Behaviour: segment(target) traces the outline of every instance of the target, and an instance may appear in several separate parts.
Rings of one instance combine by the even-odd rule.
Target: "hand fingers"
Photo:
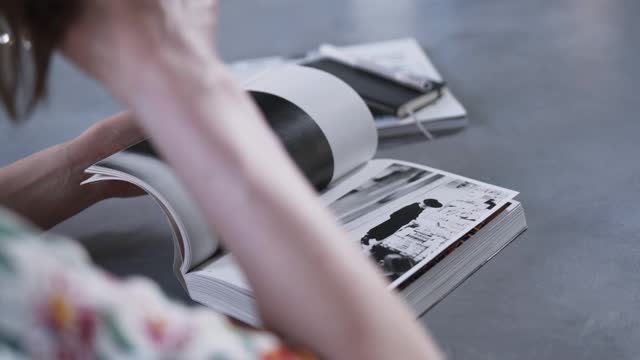
[[[103,120],[86,131],[78,138],[73,141],[77,143],[76,150],[81,152],[82,163],[87,166],[114,154],[145,139],[145,136],[142,130],[137,124],[130,112],[124,112],[115,115]]]

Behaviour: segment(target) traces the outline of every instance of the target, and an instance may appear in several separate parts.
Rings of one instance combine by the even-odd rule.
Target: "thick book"
[[[437,303],[526,229],[523,207],[516,199],[517,192],[443,171],[404,161],[374,158],[377,145],[375,122],[364,101],[344,82],[320,70],[292,65],[284,65],[259,74],[244,84],[290,155],[308,180],[315,186],[322,200],[366,256],[377,264],[388,281],[390,291],[396,291],[419,316]],[[92,175],[85,183],[104,181],[124,181],[137,185],[152,196],[166,215],[173,231],[175,248],[174,269],[178,279],[193,300],[252,325],[261,325],[251,287],[231,254],[226,252],[171,168],[154,150],[151,142],[145,141],[95,164],[86,171]]]

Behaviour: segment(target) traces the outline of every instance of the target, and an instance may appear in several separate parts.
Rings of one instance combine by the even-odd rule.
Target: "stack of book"
[[[324,66],[318,67],[338,75],[354,87],[365,100],[374,114],[379,137],[388,137],[409,134],[425,130],[431,132],[461,129],[468,124],[467,112],[452,92],[425,52],[414,38],[401,39],[340,47],[332,47],[351,59],[361,60],[364,65],[371,65],[374,70],[381,69],[392,74],[410,74],[415,77],[423,77],[437,84],[442,84],[442,88],[438,88],[436,99],[414,95],[416,100],[429,99],[421,103],[411,102],[410,86],[403,91],[391,86],[385,91],[384,86],[377,82],[352,81],[353,75],[345,77],[345,72]],[[237,61],[230,64],[231,68],[241,80],[246,80],[266,69],[286,63],[307,63],[318,55],[318,51],[314,50],[302,56],[286,57],[275,56]],[[410,109],[415,111],[406,111],[404,105],[413,105]]]

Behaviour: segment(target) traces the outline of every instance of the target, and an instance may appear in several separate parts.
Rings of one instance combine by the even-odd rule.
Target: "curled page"
[[[363,100],[348,85],[332,75],[319,70],[293,65],[285,65],[265,72],[245,85],[289,154],[310,182],[319,190],[324,190],[329,184],[372,158],[377,148],[377,135],[372,116]],[[164,160],[154,151],[150,141],[144,141],[104,160],[87,169],[88,173],[102,175],[91,178],[89,182],[121,180],[137,185],[153,196],[169,218],[180,253],[176,258],[182,275],[212,257],[218,249],[218,243],[214,234],[174,172]]]
[[[272,68],[253,77],[245,83],[245,88],[252,94],[271,126],[278,135],[289,153],[316,188],[320,189],[373,158],[377,147],[377,133],[372,115],[362,98],[350,87],[340,79],[326,72],[311,68],[288,64]]]
[[[125,151],[112,156],[87,169],[88,173],[99,175],[90,178],[82,184],[88,184],[99,181],[111,181],[116,180],[128,182],[139,187],[153,197],[164,212],[167,217],[173,232],[176,250],[180,252],[175,254],[174,267],[179,267],[180,273],[184,274],[193,267],[198,265],[212,256],[218,248],[218,241],[209,230],[207,223],[174,173],[165,162],[156,157],[155,153],[149,150],[147,142],[143,142]]]

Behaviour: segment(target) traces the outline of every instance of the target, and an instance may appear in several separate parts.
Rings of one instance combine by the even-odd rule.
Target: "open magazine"
[[[513,191],[423,166],[402,161],[374,159],[377,143],[376,129],[368,108],[352,89],[336,78],[319,70],[291,65],[283,65],[258,74],[244,84],[291,156],[351,237],[361,248],[363,254],[379,265],[391,288],[398,292],[419,315],[428,310],[526,229],[524,212]],[[85,183],[118,180],[137,185],[153,197],[167,216],[174,235],[175,253],[174,268],[179,281],[194,300],[247,323],[257,325],[261,323],[250,286],[231,254],[225,251],[173,171],[154,150],[150,142],[145,141],[91,166],[86,172],[93,174]]]

